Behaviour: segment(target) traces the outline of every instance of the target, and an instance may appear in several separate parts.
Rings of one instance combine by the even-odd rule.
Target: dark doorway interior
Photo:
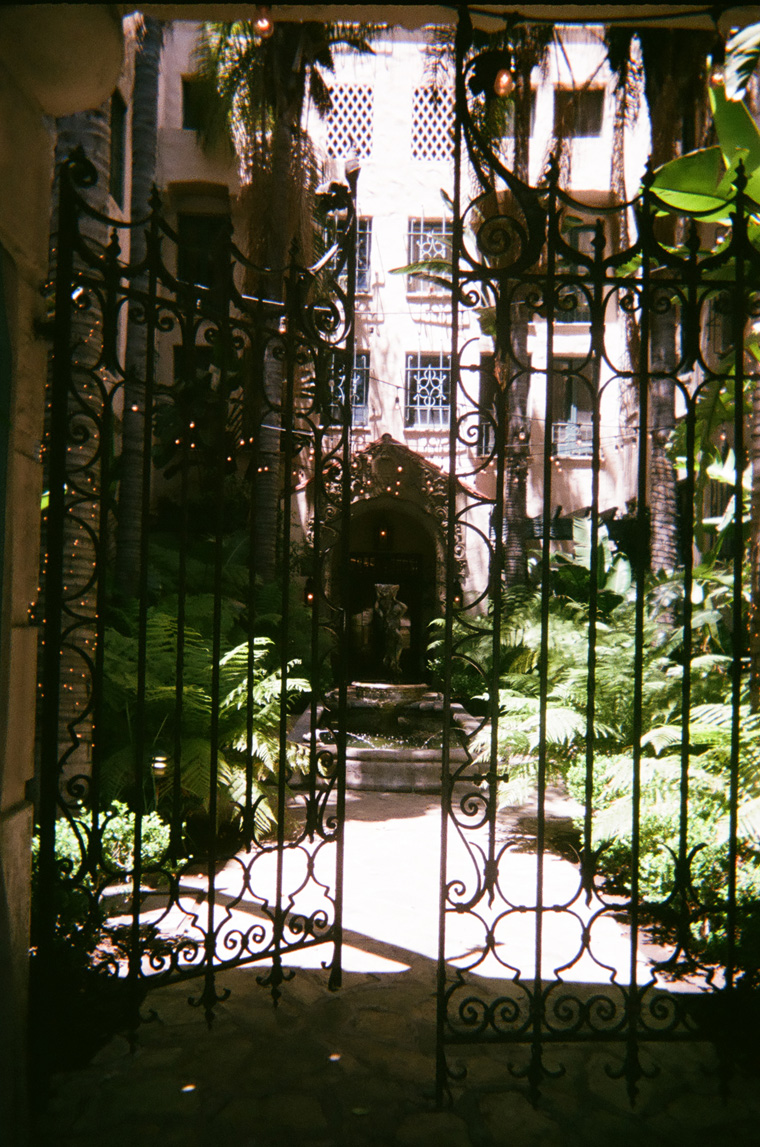
[[[407,607],[404,622],[404,643],[400,659],[401,679],[407,682],[424,682],[426,673],[425,656],[428,623],[436,615],[435,574],[435,555],[433,543],[426,529],[408,515],[372,510],[357,518],[352,524],[350,556],[349,609],[352,618],[351,633],[351,679],[364,681],[383,680],[383,648],[373,616],[377,584],[398,585],[397,599]]]

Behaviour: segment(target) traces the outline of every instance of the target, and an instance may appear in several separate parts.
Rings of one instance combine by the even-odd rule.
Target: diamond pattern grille
[[[353,155],[363,158],[370,157],[372,149],[374,105],[374,91],[370,85],[349,84],[333,86],[330,90],[332,105],[328,118],[327,129],[327,153],[331,158],[346,158]]]
[[[438,161],[451,159],[453,153],[454,97],[452,91],[441,91],[433,87],[422,87],[414,89],[412,127],[412,158],[422,161]]]

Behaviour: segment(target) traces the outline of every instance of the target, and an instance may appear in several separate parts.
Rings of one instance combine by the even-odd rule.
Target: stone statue
[[[399,586],[388,584],[375,584],[375,597],[374,612],[379,634],[380,650],[383,668],[391,681],[397,681],[400,676],[400,657],[402,649],[402,620],[407,611],[407,606],[396,598]]]

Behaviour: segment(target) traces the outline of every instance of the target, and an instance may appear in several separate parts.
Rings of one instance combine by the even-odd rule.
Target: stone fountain
[[[440,792],[443,727],[443,697],[423,683],[404,683],[400,681],[400,658],[403,647],[403,621],[407,607],[397,599],[398,585],[377,584],[375,588],[374,629],[378,658],[387,680],[351,683],[347,691],[346,734],[346,782],[347,788],[380,791]],[[339,691],[335,689],[326,695],[325,703],[318,712],[317,748],[335,753],[337,744]],[[451,706],[452,723],[449,760],[453,766],[466,762],[465,741],[478,724],[460,704]],[[301,743],[310,741],[307,712],[295,725],[290,737]]]

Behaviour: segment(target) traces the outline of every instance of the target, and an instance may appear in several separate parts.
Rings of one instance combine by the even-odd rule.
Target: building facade
[[[453,177],[453,65],[432,67],[433,30],[398,29],[382,33],[366,56],[338,47],[334,74],[326,75],[333,107],[324,119],[309,105],[306,126],[322,164],[325,181],[344,181],[346,162],[359,166],[355,369],[351,385],[351,450],[358,476],[349,545],[357,589],[352,611],[357,616],[371,608],[374,583],[393,582],[410,608],[410,661],[422,672],[425,629],[443,601],[443,506],[453,399],[450,291],[430,275],[404,272],[406,266],[450,259],[452,227],[450,205]],[[559,155],[562,185],[589,209],[582,219],[568,215],[566,239],[582,253],[591,253],[596,218],[615,202],[611,157],[614,153],[626,195],[636,193],[649,143],[645,112],[616,133],[616,105],[601,27],[558,29],[541,65],[534,69],[530,149],[530,182],[540,182],[551,154]],[[553,498],[558,537],[572,538],[572,517],[592,504],[592,392],[589,312],[583,298],[566,297],[553,329],[553,370],[548,375],[546,323],[535,313],[526,329],[530,379],[526,411],[528,535],[538,536],[543,499],[543,466],[547,387],[553,388]],[[166,34],[160,78],[158,179],[179,231],[201,244],[223,217],[231,217],[237,243],[244,247],[245,220],[236,165],[202,151],[198,139],[192,78],[197,25],[176,22]],[[466,429],[458,436],[457,472],[461,488],[460,583],[465,596],[475,597],[487,578],[488,501],[494,494],[493,428],[488,415],[495,385],[494,342],[478,308],[459,308],[460,384],[455,415]],[[592,380],[600,395],[600,508],[605,517],[622,516],[635,493],[636,408],[615,370],[627,366],[626,325],[621,311],[607,311],[606,343],[613,356],[608,376]],[[294,526],[308,538],[313,511],[311,460],[304,454],[298,463]],[[514,160],[514,140],[508,133],[497,145],[508,168]],[[336,414],[346,386],[335,378]]]

